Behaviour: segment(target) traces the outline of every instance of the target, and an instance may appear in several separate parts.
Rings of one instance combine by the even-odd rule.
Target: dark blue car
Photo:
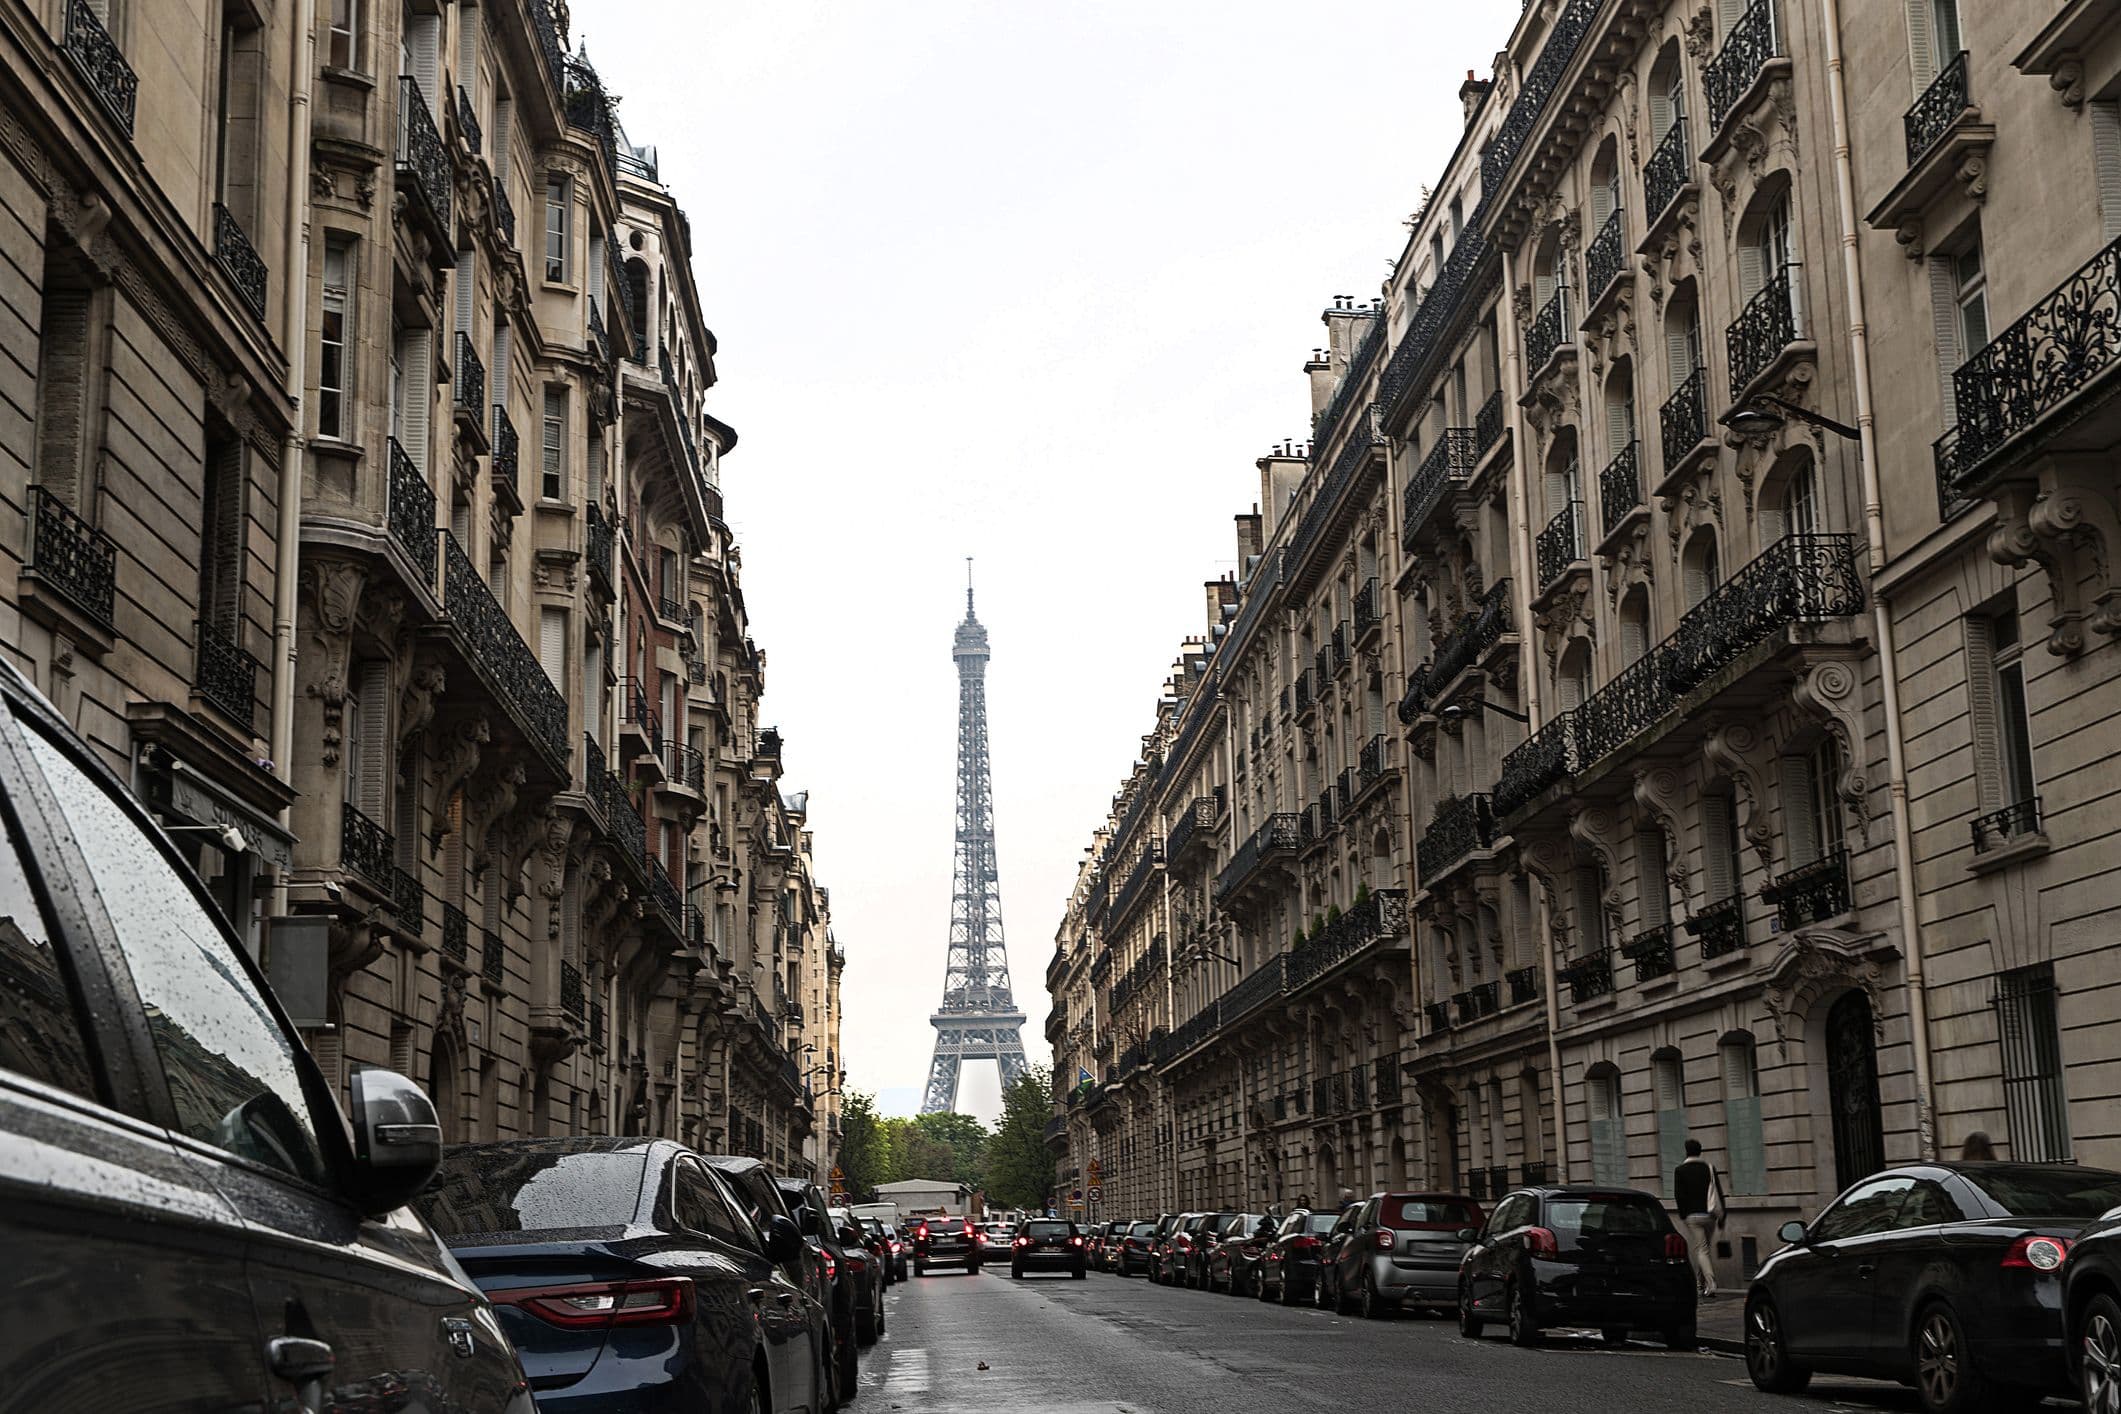
[[[542,1414],[646,1414],[680,1410],[714,1414],[815,1414],[827,1407],[826,1351],[815,1336],[823,1321],[801,1279],[804,1248],[794,1224],[781,1214],[763,1232],[700,1156],[669,1140],[581,1137],[452,1147],[421,1208],[495,1308],[521,1359]]]

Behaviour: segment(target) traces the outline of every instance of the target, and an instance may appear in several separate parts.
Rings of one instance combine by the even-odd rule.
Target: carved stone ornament
[[[2084,68],[2081,60],[2073,55],[2060,61],[2049,77],[2050,86],[2056,93],[2059,101],[2066,107],[2074,111],[2081,109],[2085,100],[2084,83]]]
[[[1698,64],[1705,62],[1716,51],[1715,20],[1713,7],[1704,3],[1694,14],[1687,18],[1683,30],[1683,43],[1688,56]]]
[[[1834,659],[1816,664],[1796,680],[1791,689],[1792,705],[1802,714],[1820,720],[1837,745],[1843,769],[1835,791],[1854,814],[1862,843],[1868,845],[1870,832],[1861,703],[1859,699],[1859,679],[1855,666],[1845,660]]]
[[[1599,903],[1607,918],[1607,937],[1619,936],[1625,923],[1620,883],[1621,873],[1615,841],[1617,831],[1615,818],[1607,808],[1579,807],[1570,815],[1568,825],[1569,835],[1579,848],[1597,861],[1605,884]]]
[[[1632,794],[1637,811],[1644,821],[1663,836],[1666,867],[1665,879],[1660,882],[1686,906],[1690,906],[1689,878],[1686,863],[1688,853],[1682,830],[1680,804],[1685,789],[1679,773],[1674,767],[1658,765],[1634,773]]]
[[[1778,1047],[1786,1057],[1790,1035],[1802,1033],[1806,1017],[1824,999],[1850,989],[1863,991],[1870,1003],[1876,1045],[1884,1046],[1884,964],[1899,953],[1877,935],[1855,935],[1839,929],[1803,929],[1791,934],[1765,975],[1762,998],[1773,1020]]]
[[[482,717],[464,719],[457,724],[442,747],[432,777],[432,792],[429,805],[429,819],[435,822],[429,836],[430,857],[439,852],[449,815],[448,804],[458,789],[477,768],[483,746],[492,739],[489,723]]]
[[[2037,482],[2009,482],[1992,493],[1999,514],[1988,540],[1988,552],[1994,561],[2014,569],[2035,562],[2047,577],[2052,606],[2048,651],[2058,656],[2073,656],[2085,649],[2085,624],[2108,636],[2121,634],[2121,585],[2115,582],[2113,556],[2121,540],[2114,501],[2099,486],[2097,462],[2084,458],[2049,457],[2040,465]],[[2088,607],[2084,587],[2089,579],[2093,589]]]
[[[1755,854],[1765,873],[1775,873],[1774,834],[1770,820],[1768,798],[1758,760],[1764,748],[1758,731],[1746,721],[1730,721],[1717,726],[1704,740],[1703,755],[1711,773],[1731,780],[1740,836]]]
[[[340,762],[343,744],[343,710],[348,690],[353,625],[366,577],[361,566],[343,561],[306,559],[300,570],[304,624],[312,646],[309,665],[312,669],[305,693],[321,703],[320,761],[325,768],[335,768]]]
[[[1568,839],[1557,835],[1542,835],[1518,842],[1519,859],[1526,874],[1538,888],[1546,904],[1550,936],[1557,956],[1568,956],[1571,930],[1569,910],[1563,906],[1562,882],[1575,861]]]

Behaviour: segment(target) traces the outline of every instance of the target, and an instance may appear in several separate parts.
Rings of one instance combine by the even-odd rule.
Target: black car
[[[1086,1240],[1080,1228],[1067,1220],[1035,1218],[1026,1221],[1018,1230],[1011,1244],[1011,1276],[1019,1280],[1029,1271],[1065,1271],[1074,1279],[1085,1279],[1087,1274]]]
[[[1924,1408],[1937,1414],[1989,1409],[2069,1388],[2065,1346],[2063,1268],[2077,1265],[2070,1241],[2087,1225],[2121,1204],[2121,1173],[2075,1166],[1988,1162],[1908,1165],[1871,1176],[1845,1192],[1808,1224],[1791,1222],[1781,1232],[1788,1245],[1764,1263],[1748,1291],[1745,1330],[1748,1369],[1756,1385],[1771,1392],[1801,1391],[1814,1370],[1912,1380]]]
[[[1130,1224],[1118,1241],[1118,1249],[1112,1268],[1119,1276],[1148,1275],[1151,1271],[1158,1224],[1153,1222],[1143,1221]]]
[[[1324,1240],[1335,1226],[1340,1215],[1332,1211],[1299,1208],[1284,1219],[1261,1259],[1257,1295],[1261,1301],[1277,1300],[1286,1305],[1310,1299],[1318,1289]]]
[[[878,1266],[882,1285],[887,1288],[898,1279],[897,1266],[893,1253],[894,1240],[891,1230],[879,1219],[872,1217],[854,1217],[854,1221],[863,1233],[864,1244],[875,1258]]]
[[[350,1077],[351,1126],[260,972],[184,861],[119,782],[8,665],[0,666],[0,1247],[12,1272],[0,1303],[0,1405],[30,1409],[323,1407],[393,1390],[401,1405],[530,1414],[531,1393],[487,1300],[463,1278],[436,1234],[404,1205],[429,1182],[441,1154],[436,1109],[410,1080],[377,1068]]]
[[[1502,1197],[1473,1239],[1461,1264],[1457,1298],[1461,1333],[1476,1338],[1489,1321],[1505,1321],[1514,1344],[1538,1345],[1545,1327],[1560,1325],[1597,1328],[1609,1345],[1623,1343],[1630,1331],[1652,1330],[1674,1349],[1695,1348],[1697,1287],[1685,1239],[1673,1226],[1658,1198],[1635,1190],[1587,1186],[1521,1188]]]
[[[1187,1252],[1182,1278],[1184,1284],[1191,1288],[1207,1290],[1210,1285],[1210,1266],[1214,1253],[1226,1234],[1233,1232],[1247,1215],[1235,1212],[1217,1212],[1207,1216],[1194,1234]]]
[[[2077,1379],[2087,1414],[2121,1414],[2121,1209],[2115,1209],[2083,1231],[2069,1251],[2065,1267],[2064,1297],[2069,1349],[2078,1366]]]
[[[1219,1241],[1209,1259],[1207,1289],[1241,1297],[1255,1294],[1258,1287],[1260,1264],[1276,1233],[1276,1224],[1270,1217],[1243,1213]]]
[[[828,1214],[825,1198],[815,1184],[800,1179],[782,1178],[775,1181],[781,1197],[824,1273],[838,1396],[845,1402],[857,1396],[858,1351],[866,1328],[874,1340],[879,1316],[872,1306],[873,1285],[851,1262],[849,1246]],[[728,1160],[732,1164],[757,1162],[753,1160]]]
[[[978,1275],[984,1255],[984,1238],[970,1218],[957,1218],[944,1215],[921,1220],[914,1229],[914,1272],[917,1277],[925,1277],[931,1267],[963,1267],[970,1275]]]
[[[542,1414],[642,1414],[680,1406],[732,1414],[818,1410],[829,1392],[828,1352],[816,1337],[816,1311],[802,1284],[804,1249],[794,1222],[778,1213],[764,1230],[754,1225],[740,1200],[697,1154],[669,1140],[583,1136],[453,1146],[420,1206],[464,1268],[496,1305],[503,1328],[521,1356]]]

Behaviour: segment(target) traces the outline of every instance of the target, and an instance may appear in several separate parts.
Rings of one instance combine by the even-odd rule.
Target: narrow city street
[[[1714,1353],[1678,1354],[1644,1341],[1610,1351],[1593,1336],[1557,1335],[1538,1351],[1513,1348],[1499,1334],[1467,1342],[1445,1318],[1407,1315],[1376,1323],[1093,1273],[1086,1281],[1044,1276],[1015,1281],[991,1270],[971,1279],[953,1272],[893,1287],[888,1334],[866,1357],[858,1410],[943,1414],[975,1410],[1035,1414],[1247,1414],[1251,1411],[1336,1411],[1422,1409],[1499,1413],[1746,1410],[1911,1410],[1919,1407],[1911,1390],[1868,1381],[1819,1379],[1804,1398],[1775,1398],[1754,1391],[1738,1358]]]

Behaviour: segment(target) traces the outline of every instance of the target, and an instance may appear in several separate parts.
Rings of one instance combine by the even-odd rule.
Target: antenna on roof
[[[966,560],[967,570],[967,597],[968,619],[973,616],[973,557],[967,556]]]

